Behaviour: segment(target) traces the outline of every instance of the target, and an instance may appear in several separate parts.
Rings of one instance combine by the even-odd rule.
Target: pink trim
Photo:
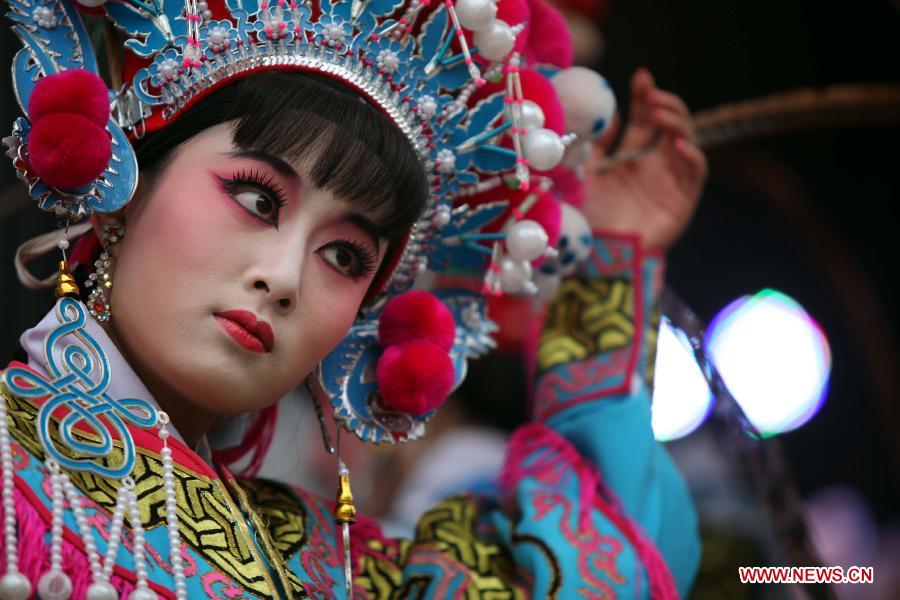
[[[625,376],[621,384],[594,392],[574,397],[562,403],[552,403],[548,408],[542,405],[540,398],[536,398],[535,405],[538,409],[535,418],[540,421],[545,421],[571,407],[593,400],[621,394],[629,393],[631,389],[632,379],[638,363],[645,324],[644,307],[644,285],[641,268],[644,256],[638,236],[611,232],[594,232],[595,237],[601,237],[614,239],[630,243],[632,247],[633,253],[630,265],[634,302],[634,334],[629,350],[629,354],[625,371]],[[596,253],[592,252],[589,260],[597,261]]]
[[[651,598],[658,600],[673,600],[679,597],[672,575],[657,547],[637,523],[626,514],[614,492],[606,486],[598,469],[583,457],[571,443],[551,428],[541,423],[533,423],[522,426],[515,431],[509,443],[506,461],[498,481],[502,490],[511,495],[522,480],[543,473],[558,473],[567,471],[573,473],[579,479],[579,526],[583,531],[591,527],[591,512],[595,507],[616,526],[631,544],[643,566],[649,582]]]
[[[18,532],[19,569],[29,580],[35,590],[40,577],[49,569],[49,547],[47,541],[49,534],[49,511],[42,505],[34,506],[33,495],[24,482],[17,477],[14,493]],[[62,548],[63,570],[71,579],[73,586],[72,599],[82,600],[92,582],[90,567],[80,538],[68,529],[64,528]],[[109,581],[119,593],[120,597],[126,598],[135,588],[136,575],[117,564]],[[174,598],[172,592],[153,582],[149,582],[150,587],[162,598]],[[6,572],[6,557],[4,549],[0,545],[0,572]]]

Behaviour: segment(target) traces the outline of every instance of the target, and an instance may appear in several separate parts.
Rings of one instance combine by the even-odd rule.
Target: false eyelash
[[[373,254],[365,245],[357,241],[349,239],[342,239],[335,242],[337,244],[353,250],[359,258],[360,262],[360,272],[354,275],[354,278],[361,278],[366,277],[373,273],[376,267],[377,258]]]
[[[230,179],[224,182],[227,186],[247,185],[251,185],[259,187],[268,192],[279,208],[283,207],[287,203],[286,194],[283,187],[277,182],[271,174],[267,172],[263,172],[258,169],[246,170],[248,169],[242,169],[234,173]]]

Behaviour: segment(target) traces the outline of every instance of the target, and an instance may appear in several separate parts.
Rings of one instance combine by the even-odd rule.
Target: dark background
[[[898,124],[827,128],[756,139],[708,151],[712,171],[697,217],[670,255],[667,282],[707,321],[732,300],[770,286],[796,299],[822,326],[831,345],[833,363],[829,394],[821,411],[805,426],[780,437],[800,491],[807,494],[828,484],[848,484],[862,491],[882,522],[897,519],[900,502],[900,404],[896,274],[897,202],[900,197]],[[636,66],[649,67],[661,87],[678,92],[694,111],[792,89],[858,82],[900,83],[900,33],[898,4],[883,0],[838,3],[790,0],[752,2],[631,0],[613,3],[602,25],[607,45],[599,67],[621,97]]]
[[[669,255],[668,282],[706,320],[735,298],[770,286],[793,297],[822,325],[832,347],[833,365],[829,395],[820,413],[806,426],[780,437],[799,489],[804,495],[831,484],[849,484],[863,493],[882,524],[898,519],[900,458],[897,297],[894,259],[897,240],[898,156],[896,142],[900,127],[896,124],[831,127],[755,139],[709,151],[711,175],[699,212],[688,232]],[[637,66],[649,66],[661,87],[680,93],[694,111],[790,89],[856,82],[900,83],[900,34],[898,4],[885,0],[826,3],[809,0],[758,0],[750,3],[719,0],[620,0],[611,5],[603,18],[606,52],[599,65],[626,106],[627,79]],[[53,217],[14,202],[16,181],[11,166],[0,171],[0,358],[12,356],[19,333],[42,316],[49,304],[48,294],[25,291],[16,281],[12,260],[17,244],[54,226]],[[0,123],[10,123],[17,114],[8,77],[4,76]],[[8,65],[19,43],[3,29],[0,63]]]

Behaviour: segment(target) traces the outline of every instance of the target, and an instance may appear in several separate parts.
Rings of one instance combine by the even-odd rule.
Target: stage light
[[[652,425],[655,438],[661,441],[669,441],[683,437],[695,430],[705,419],[712,405],[712,396],[706,381],[695,359],[689,343],[684,333],[673,328],[667,319],[663,318],[660,326],[655,370],[652,412]]]
[[[707,332],[707,349],[727,386],[749,419],[765,437],[792,430],[803,425],[819,410],[826,396],[831,363],[830,347],[821,328],[796,301],[778,291],[766,289],[751,297],[746,296],[731,303],[714,318]]]

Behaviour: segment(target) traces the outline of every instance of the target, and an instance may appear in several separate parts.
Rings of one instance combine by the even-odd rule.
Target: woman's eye
[[[259,218],[264,221],[277,224],[279,204],[266,194],[256,190],[248,189],[232,191],[232,196],[236,202],[251,214]]]
[[[333,245],[322,249],[319,252],[323,259],[338,271],[343,274],[352,277],[356,277],[360,276],[360,266],[361,260],[354,249],[341,245]]]

